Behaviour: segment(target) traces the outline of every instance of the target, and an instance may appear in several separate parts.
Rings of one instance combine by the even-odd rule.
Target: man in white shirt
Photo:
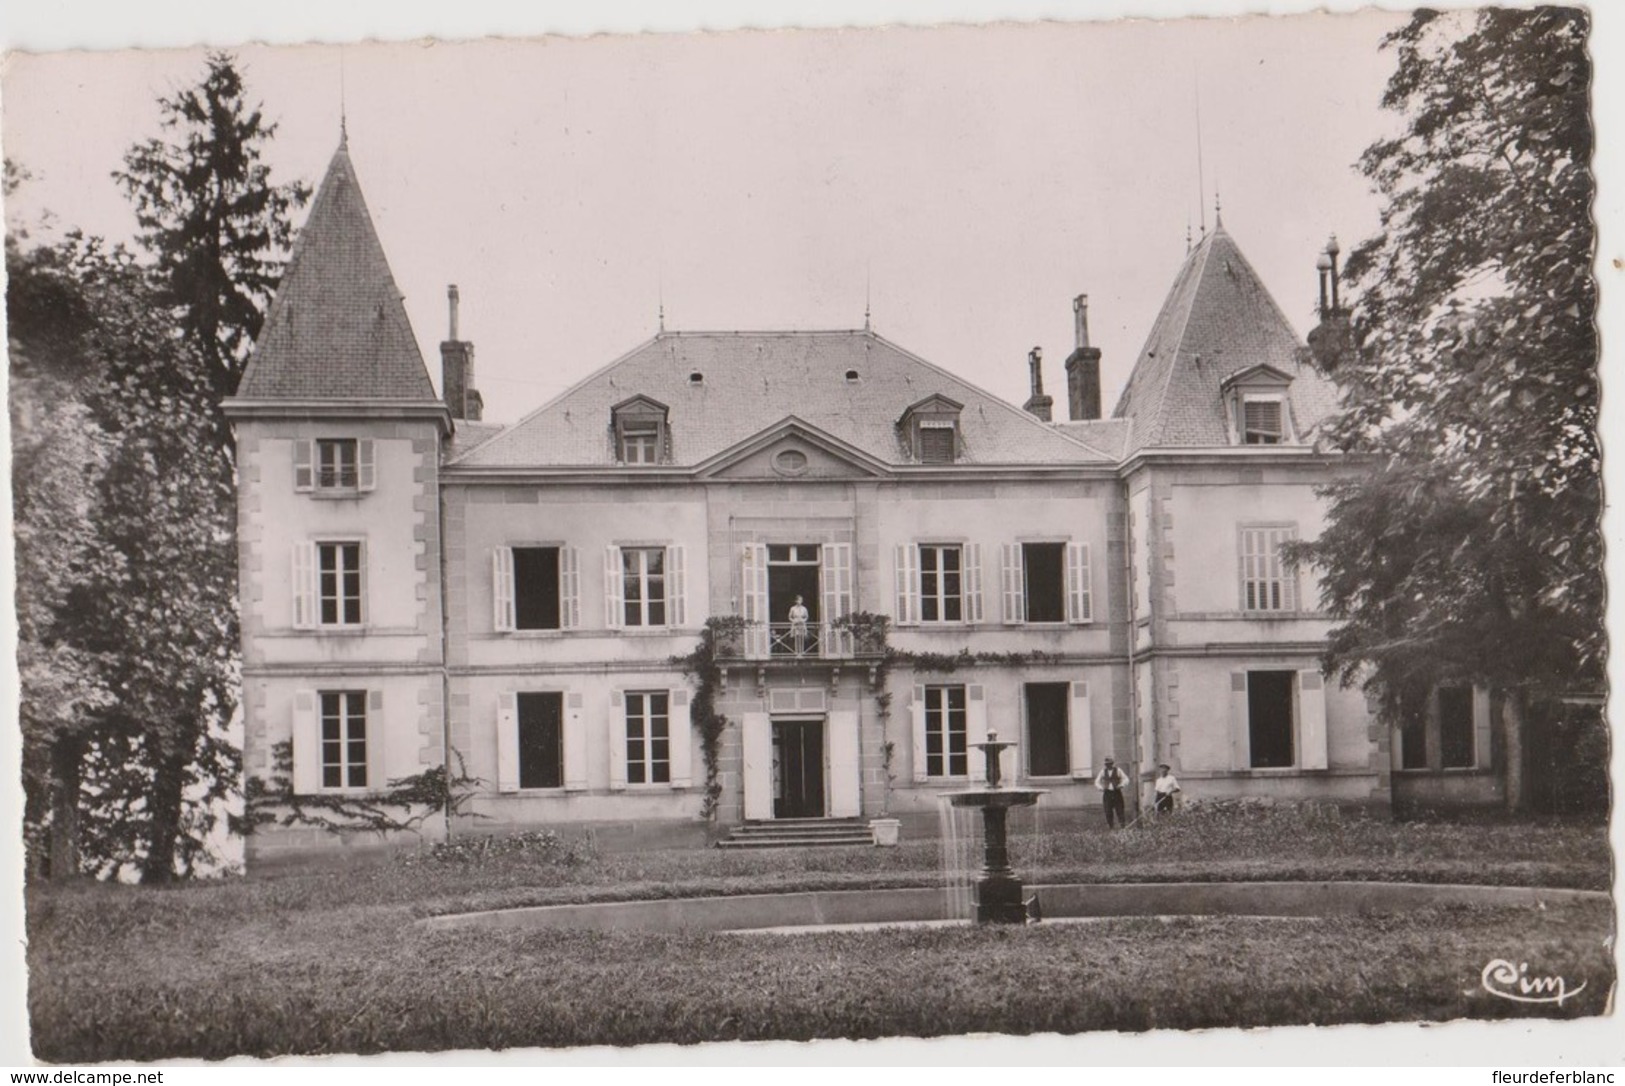
[[[1095,780],[1095,786],[1101,790],[1104,810],[1109,829],[1120,825],[1126,827],[1125,807],[1122,789],[1127,782],[1127,777],[1116,765],[1113,757],[1109,756],[1104,759],[1104,767]]]
[[[1157,768],[1157,776],[1154,780],[1155,810],[1158,815],[1172,813],[1175,807],[1175,795],[1181,791],[1177,780],[1171,772],[1170,765],[1160,763]]]

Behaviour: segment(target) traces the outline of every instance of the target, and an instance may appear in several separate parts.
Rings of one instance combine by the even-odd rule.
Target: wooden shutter
[[[962,619],[969,624],[978,624],[984,622],[983,597],[983,579],[981,546],[975,542],[964,545],[962,556]]]
[[[322,790],[320,726],[317,693],[312,690],[296,690],[293,697],[292,720],[293,790],[296,795],[314,795]]]
[[[1089,780],[1092,776],[1092,709],[1089,684],[1085,682],[1071,682],[1070,687],[1070,700],[1068,724],[1069,754],[1071,775],[1074,779]]]
[[[1322,770],[1328,768],[1328,746],[1326,700],[1323,677],[1319,669],[1299,670],[1299,728],[1302,751],[1300,765],[1304,770]]]
[[[822,655],[842,658],[853,654],[853,635],[850,629],[834,629],[831,624],[837,619],[850,614],[853,610],[852,545],[848,543],[825,544],[821,549],[821,635]]]
[[[1250,722],[1247,673],[1243,671],[1231,672],[1230,720],[1231,762],[1233,769],[1250,769]]]
[[[1297,595],[1298,591],[1296,570],[1285,560],[1282,551],[1286,544],[1296,537],[1296,530],[1288,528],[1270,532],[1270,538],[1273,567],[1281,581],[1281,611],[1294,612],[1298,610]]]
[[[1001,579],[1003,603],[1003,622],[1008,625],[1025,624],[1025,614],[1022,552],[1020,544],[1001,544]]]
[[[493,549],[493,628],[497,631],[512,631],[516,628],[515,609],[513,553],[511,547],[501,546]]]
[[[386,752],[388,727],[384,709],[384,693],[380,688],[368,691],[367,704],[367,715],[365,723],[365,741],[368,789],[372,791],[381,791],[388,788]]]
[[[497,730],[497,774],[498,792],[510,793],[519,791],[519,724],[518,695],[512,691],[499,694],[496,726]]]
[[[610,693],[609,736],[609,787],[613,790],[624,790],[627,786],[627,725],[624,693],[618,689]]]
[[[314,472],[313,468],[314,452],[314,442],[310,440],[296,440],[292,442],[294,461],[294,487],[297,492],[308,492],[314,489]]]
[[[692,762],[692,729],[689,691],[685,686],[669,690],[669,734],[670,782],[674,789],[689,788],[693,785]]]
[[[578,629],[581,625],[580,583],[580,557],[577,548],[562,547],[559,552],[560,574],[560,625],[562,629]]]
[[[607,629],[622,629],[624,624],[624,595],[623,564],[621,550],[618,546],[611,545],[606,547],[604,570],[605,624]]]
[[[831,817],[855,817],[861,813],[859,719],[855,710],[832,710],[827,714],[829,761],[830,768],[829,791]]]
[[[968,765],[971,781],[986,781],[986,764],[983,750],[976,749],[975,745],[987,739],[988,719],[984,685],[966,685]],[[1001,760],[1001,772],[1006,768]],[[1012,779],[1006,773],[1004,779]]]
[[[1472,703],[1474,730],[1474,766],[1481,769],[1489,769],[1492,765],[1492,755],[1491,696],[1488,687],[1475,685],[1472,689]]]
[[[680,545],[672,545],[667,548],[666,555],[667,567],[666,588],[668,596],[667,605],[668,625],[672,627],[685,627],[687,622],[686,549]]]
[[[371,439],[359,439],[357,443],[357,472],[358,490],[364,492],[375,490],[376,484],[375,453],[375,442]]]
[[[578,692],[567,692],[564,696],[563,738],[564,742],[564,788],[568,791],[579,791],[588,788],[587,767],[587,747],[584,714],[584,696]]]
[[[917,624],[920,620],[918,551],[915,544],[900,544],[895,547],[894,581],[896,621],[899,626]]]
[[[771,718],[767,713],[747,712],[742,714],[741,732],[743,761],[744,817],[748,820],[772,819],[774,813],[772,771],[772,741]]]
[[[1390,766],[1391,770],[1402,770],[1404,766],[1404,729],[1395,725],[1389,728],[1391,743]]]
[[[1076,625],[1092,622],[1091,574],[1089,545],[1082,543],[1068,543],[1067,552],[1068,620]]]
[[[768,605],[767,551],[765,543],[745,543],[741,557],[741,600],[744,618],[748,624],[744,632],[744,651],[747,658],[765,658],[769,653],[770,639]]]
[[[291,569],[292,607],[292,624],[295,629],[314,629],[317,624],[317,575],[317,548],[314,542],[297,542],[293,545]]]
[[[915,783],[925,783],[928,779],[925,690],[924,685],[914,685],[913,690],[913,699],[910,707],[913,757],[912,778]]]

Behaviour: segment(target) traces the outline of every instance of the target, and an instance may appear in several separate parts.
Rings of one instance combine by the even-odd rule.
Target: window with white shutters
[[[1282,557],[1282,546],[1296,538],[1296,527],[1281,525],[1266,526],[1242,526],[1239,531],[1241,608],[1247,612],[1289,612],[1297,610],[1295,573]]]

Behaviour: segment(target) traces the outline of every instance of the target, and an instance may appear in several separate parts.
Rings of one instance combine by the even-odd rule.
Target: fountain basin
[[[1049,791],[1042,789],[1001,789],[968,790],[937,793],[941,797],[947,799],[953,807],[976,809],[1006,809],[1034,805],[1039,797]]]

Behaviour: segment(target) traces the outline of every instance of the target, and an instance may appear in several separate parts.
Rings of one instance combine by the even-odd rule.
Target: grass
[[[947,929],[767,936],[516,931],[425,931],[412,921],[431,913],[510,904],[809,889],[938,884],[936,844],[915,842],[897,850],[649,853],[588,857],[559,847],[457,862],[420,857],[328,871],[158,889],[96,884],[29,888],[30,1005],[36,1054],[53,1061],[703,1041],[1143,1029],[1602,1013],[1613,979],[1606,903],[1534,909],[1429,909],[1396,916],[1265,919],[1235,917],[1114,920],[1007,930]],[[1611,861],[1602,827],[1391,823],[1289,812],[1238,813],[1181,819],[1128,833],[1050,834],[1018,840],[1015,863],[1029,881],[1219,878],[1386,878],[1603,887]],[[1588,989],[1559,1008],[1500,1001],[1479,990],[1479,972],[1490,959],[1515,956]]]

